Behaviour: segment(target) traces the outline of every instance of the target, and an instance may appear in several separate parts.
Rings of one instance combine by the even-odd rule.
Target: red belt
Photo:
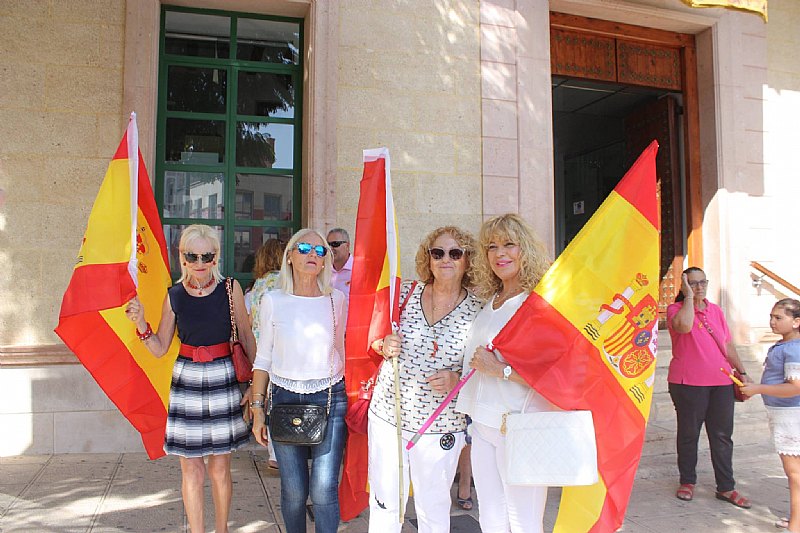
[[[190,358],[195,362],[203,363],[212,361],[219,358],[227,356],[231,353],[230,348],[230,344],[227,342],[208,346],[193,346],[185,344],[180,344],[179,355]]]

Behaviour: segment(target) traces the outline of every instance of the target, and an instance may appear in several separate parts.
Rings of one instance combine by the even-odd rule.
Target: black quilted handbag
[[[293,445],[316,445],[323,441],[328,420],[328,415],[324,406],[309,404],[282,404],[272,406],[269,418],[269,426],[271,438],[276,442]]]

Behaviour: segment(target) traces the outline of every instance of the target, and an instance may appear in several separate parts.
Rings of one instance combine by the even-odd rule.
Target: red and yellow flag
[[[147,319],[155,328],[159,322],[166,292],[171,283],[166,243],[149,179],[138,145],[138,132],[134,113],[132,114],[127,130],[109,166],[92,209],[70,283],[63,297],[58,326],[55,331],[80,360],[110,399],[141,435],[148,456],[153,460],[164,455],[163,446],[172,366],[177,356],[178,342],[174,340],[167,354],[159,359],[154,358],[135,335],[135,325],[124,315],[124,305],[137,293],[147,312]]]
[[[756,13],[761,15],[766,22],[768,17],[767,8],[767,4],[768,0],[682,0],[688,5],[692,7],[720,7],[743,10]]]
[[[364,150],[364,169],[361,181],[354,245],[354,257],[346,331],[346,350],[345,381],[350,405],[356,399],[361,383],[373,375],[380,361],[371,359],[368,353],[369,345],[376,339],[384,337],[392,331],[392,323],[398,321],[400,275],[399,262],[399,242],[392,194],[389,153],[387,148]],[[345,465],[339,492],[341,518],[346,521],[353,518],[366,508],[369,496],[367,491],[368,473],[367,436],[350,432],[345,451]]]
[[[659,218],[656,190],[655,158],[658,146],[655,140],[644,152],[586,225],[554,263],[522,306],[498,335],[493,344],[533,388],[562,409],[590,409],[593,413],[597,443],[599,482],[591,486],[564,488],[553,533],[614,532],[622,525],[642,450],[653,390],[658,322],[659,252]]]

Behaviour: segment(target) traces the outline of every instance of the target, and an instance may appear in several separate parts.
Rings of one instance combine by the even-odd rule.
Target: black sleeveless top
[[[176,316],[177,331],[180,342],[193,346],[206,346],[228,342],[231,335],[231,328],[229,304],[224,280],[218,283],[212,294],[201,297],[195,297],[188,294],[182,283],[176,284],[168,290],[171,307]]]

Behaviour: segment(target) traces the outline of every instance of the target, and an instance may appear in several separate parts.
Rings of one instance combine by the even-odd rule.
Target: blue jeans
[[[306,533],[306,502],[310,494],[315,518],[315,532],[320,533],[336,533],[340,518],[338,495],[339,476],[347,434],[344,419],[347,407],[347,401],[343,379],[332,387],[331,409],[324,439],[320,444],[312,446],[298,446],[274,442],[274,448],[281,478],[281,509],[287,533]],[[327,406],[328,389],[310,394],[295,393],[273,385],[272,400],[274,404],[311,404]],[[308,459],[312,459],[309,473]]]

